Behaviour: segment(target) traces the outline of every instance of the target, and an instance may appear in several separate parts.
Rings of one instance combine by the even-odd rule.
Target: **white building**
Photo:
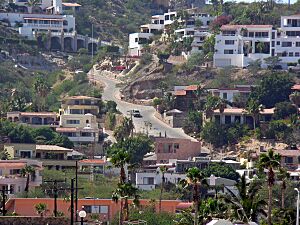
[[[214,65],[217,67],[235,66],[240,67],[246,67],[250,62],[258,59],[262,60],[275,54],[275,45],[272,45],[273,36],[275,39],[276,31],[272,29],[272,25],[223,25],[221,28],[221,33],[218,35],[216,35],[215,49],[214,60]]]
[[[158,171],[156,172],[144,172],[136,173],[136,187],[142,190],[151,190],[155,189],[155,187],[161,184],[162,180],[162,173]],[[172,173],[168,172],[164,174],[166,183],[169,182],[175,184],[177,184],[180,180],[185,179],[186,175],[184,174]]]
[[[264,68],[266,65],[264,59],[273,56],[279,56],[281,66],[286,67],[288,63],[297,63],[300,56],[300,15],[293,15],[289,16],[281,16],[281,27],[277,30],[273,28],[273,25],[223,25],[221,28],[221,34],[217,35],[216,38],[214,60],[214,66],[219,67],[233,66],[242,67],[247,67],[250,62],[260,59]]]
[[[27,178],[26,176],[22,176],[21,171],[26,165],[30,166],[34,169],[33,173],[29,175],[29,188],[37,187],[41,185],[42,181],[42,177],[40,173],[42,169],[42,162],[40,162],[36,160],[23,159],[21,160],[0,160],[0,189],[4,188],[10,190],[10,192],[8,192],[9,196],[19,193],[24,191],[26,186]]]
[[[132,56],[140,56],[142,53],[143,47],[144,45],[149,43],[150,42],[150,38],[154,35],[151,33],[133,33],[129,35],[129,55]]]

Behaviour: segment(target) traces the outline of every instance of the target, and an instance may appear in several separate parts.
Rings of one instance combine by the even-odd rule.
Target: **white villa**
[[[77,34],[76,29],[75,17],[72,15],[65,15],[63,10],[71,10],[75,13],[81,5],[74,3],[62,3],[62,0],[41,0],[40,3],[32,7],[28,5],[28,0],[8,0],[6,4],[10,10],[0,13],[0,20],[8,23],[14,29],[18,30],[19,34],[30,39],[35,39],[39,33],[47,33],[50,37],[49,49],[74,52],[81,48],[87,48],[91,51],[92,49],[96,50],[99,42],[98,40],[89,38],[89,37]]]
[[[279,56],[281,65],[285,66],[289,63],[297,63],[300,56],[300,15],[294,15],[290,16],[281,16],[281,25],[280,29],[274,29],[272,25],[223,25],[221,28],[221,32],[216,38],[214,60],[214,66],[219,67],[233,66],[240,67],[247,67],[250,62],[260,59],[264,68],[266,65],[263,59],[273,56]]]
[[[143,45],[151,43],[151,37],[156,34],[164,33],[163,36],[167,37],[167,31],[170,25],[176,20],[178,15],[177,12],[172,12],[170,11],[161,15],[156,15],[152,16],[150,24],[145,24],[140,26],[140,33],[133,33],[129,35],[129,56],[140,56],[143,52]],[[174,31],[179,40],[176,41],[181,41],[187,37],[194,37],[194,41],[192,45],[192,53],[197,52],[202,50],[202,44],[205,38],[209,35],[208,31],[208,27],[210,23],[215,17],[210,16],[209,14],[197,12],[199,8],[187,9],[190,18],[186,19],[178,19],[179,28]],[[200,27],[196,27],[196,21],[198,20],[202,22]]]

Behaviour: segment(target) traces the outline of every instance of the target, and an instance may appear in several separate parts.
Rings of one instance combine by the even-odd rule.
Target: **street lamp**
[[[298,188],[294,188],[295,191],[297,191],[297,214],[296,221],[296,225],[299,225],[299,189]]]
[[[81,212],[80,210],[78,214],[81,219],[81,225],[83,225],[83,221],[86,216],[87,215],[85,210],[82,208]]]

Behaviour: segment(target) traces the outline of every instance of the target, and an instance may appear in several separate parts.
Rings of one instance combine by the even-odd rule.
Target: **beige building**
[[[8,112],[7,115],[7,119],[12,122],[25,123],[25,124],[34,125],[55,125],[57,118],[57,114],[54,112]]]
[[[36,159],[42,162],[44,167],[48,167],[50,169],[55,169],[59,170],[68,167],[75,167],[75,160],[68,160],[68,154],[72,153],[74,149],[70,149],[58,146],[52,145],[47,145],[25,144],[19,144],[13,143],[4,145],[4,148],[12,159]]]
[[[98,115],[99,113],[99,104],[101,100],[102,99],[92,97],[84,96],[72,96],[64,99],[63,98],[60,111],[60,115],[63,114],[87,114],[89,113],[94,115]]]

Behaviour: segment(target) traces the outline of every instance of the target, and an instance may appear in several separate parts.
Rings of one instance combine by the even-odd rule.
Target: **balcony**
[[[81,137],[68,137],[70,141],[75,142],[97,142],[97,138],[95,137],[85,137],[79,136]]]
[[[29,23],[23,23],[23,27],[34,28],[49,28],[47,29],[55,28],[59,28],[63,29],[63,25],[61,24],[45,24]]]

